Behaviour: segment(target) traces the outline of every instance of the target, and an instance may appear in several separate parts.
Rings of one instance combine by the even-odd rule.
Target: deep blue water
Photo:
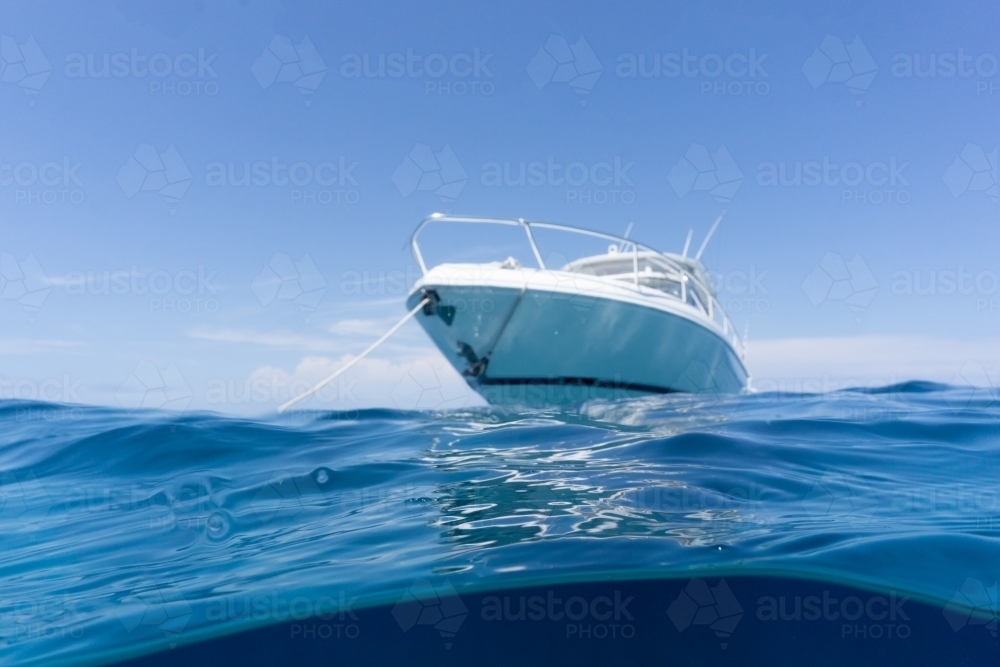
[[[911,382],[878,390],[720,397],[671,396],[588,404],[568,411],[483,409],[434,413],[372,410],[349,413],[308,413],[252,420],[205,414],[166,414],[7,401],[0,403],[0,664],[103,664],[140,657],[140,664],[225,663],[239,654],[241,664],[288,664],[326,656],[324,664],[387,664],[405,650],[406,663],[553,664],[562,660],[610,664],[664,658],[663,664],[784,664],[869,660],[871,664],[912,664],[938,650],[938,664],[988,664],[997,654],[996,604],[1000,554],[1000,397],[993,391]]]

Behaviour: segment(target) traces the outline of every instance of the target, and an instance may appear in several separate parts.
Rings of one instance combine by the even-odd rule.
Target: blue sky
[[[417,222],[432,211],[546,219],[620,234],[633,222],[632,236],[664,250],[679,250],[690,227],[697,243],[723,208],[727,216],[704,256],[734,322],[750,331],[749,370],[763,388],[878,383],[914,378],[995,382],[1000,350],[1000,220],[996,198],[1000,47],[995,4],[870,3],[806,10],[793,3],[709,3],[673,8],[643,2],[616,6],[516,3],[481,8],[446,2],[431,10],[405,3],[122,1],[71,7],[52,2],[6,2],[1,22],[4,73],[0,89],[0,250],[4,255],[0,326],[0,396],[242,412],[267,412],[287,397],[289,383],[310,384],[362,349],[402,314],[403,288],[418,275],[405,243]],[[476,402],[414,324],[312,406],[453,406]],[[279,293],[276,275],[287,270],[292,277]]]

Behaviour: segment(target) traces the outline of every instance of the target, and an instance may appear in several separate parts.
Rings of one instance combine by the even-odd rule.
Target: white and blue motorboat
[[[743,362],[746,347],[716,298],[714,287],[699,258],[723,216],[718,217],[693,257],[688,257],[690,231],[681,254],[664,253],[624,237],[558,224],[509,219],[467,217],[433,214],[421,222],[410,239],[411,251],[422,272],[407,296],[408,314],[359,355],[318,384],[279,407],[280,413],[308,398],[370,354],[415,316],[441,352],[472,388],[492,404],[530,404],[563,405],[591,400],[671,393],[736,393],[749,388],[750,378]],[[441,263],[428,268],[419,244],[420,232],[433,223],[514,226],[524,230],[536,267],[526,267],[514,258],[483,263]],[[611,242],[605,252],[562,263],[558,268],[547,266],[536,242],[534,230],[562,232]]]
[[[475,391],[492,404],[525,403],[566,404],[597,398],[611,398],[674,392],[738,393],[748,387],[749,377],[744,362],[745,346],[715,296],[714,287],[699,259],[718,221],[694,257],[687,257],[690,236],[682,254],[664,253],[626,238],[568,226],[522,220],[463,217],[435,214],[423,220],[411,237],[411,251],[423,274],[408,294],[407,305],[440,351]],[[429,224],[516,225],[524,230],[537,266],[523,266],[514,258],[487,263],[444,263],[428,268],[419,244],[419,235]],[[584,235],[611,242],[606,253],[572,260],[558,267],[545,265],[533,233],[540,229]]]

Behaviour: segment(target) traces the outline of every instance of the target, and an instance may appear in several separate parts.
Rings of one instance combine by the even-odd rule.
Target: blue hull
[[[746,388],[748,375],[742,362],[719,334],[680,315],[613,299],[544,291],[501,288],[425,285],[440,298],[439,303],[416,317],[446,358],[489,403],[569,404],[592,399],[611,399],[655,393],[685,392],[736,393]],[[408,308],[415,307],[422,295],[418,290],[409,297]]]

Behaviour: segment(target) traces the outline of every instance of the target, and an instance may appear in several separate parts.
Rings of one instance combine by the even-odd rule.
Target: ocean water
[[[311,412],[249,420],[204,413],[174,414],[7,401],[0,404],[0,665],[85,664],[570,664],[997,664],[997,583],[1000,567],[1000,397],[994,391],[912,382],[886,388],[818,394],[680,395],[591,403],[569,409]]]

